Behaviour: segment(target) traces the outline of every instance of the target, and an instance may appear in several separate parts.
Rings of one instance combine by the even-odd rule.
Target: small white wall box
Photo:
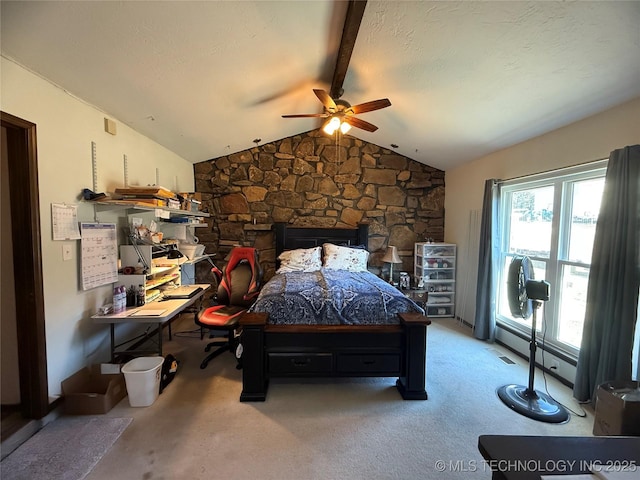
[[[116,135],[117,131],[116,122],[110,119],[106,118],[104,118],[104,126],[105,132],[106,132],[112,135]]]
[[[98,364],[86,367],[64,380],[61,385],[64,402],[65,413],[75,415],[103,414],[109,411],[121,400],[126,396],[125,380],[123,373],[113,374],[101,374],[101,366]]]

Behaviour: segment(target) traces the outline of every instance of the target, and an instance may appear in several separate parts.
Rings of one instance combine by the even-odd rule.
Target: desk
[[[537,436],[481,435],[478,442],[479,451],[487,462],[487,469],[492,466],[492,479],[519,480],[539,480],[541,475],[565,475],[590,474],[590,466],[636,466],[640,478],[640,437],[573,437]]]
[[[162,357],[162,324],[169,321],[174,317],[198,301],[201,301],[206,291],[210,288],[210,284],[196,284],[203,289],[192,297],[188,299],[157,300],[138,307],[130,307],[121,312],[104,315],[96,314],[91,317],[96,323],[110,323],[111,358],[111,362],[115,362],[117,354],[140,355],[154,353]],[[121,323],[157,324],[157,350],[126,350],[118,352],[116,348],[130,343],[135,340],[142,337],[151,338],[153,336],[147,333],[140,335],[116,345],[115,340],[115,325]],[[149,311],[149,315],[144,313]]]

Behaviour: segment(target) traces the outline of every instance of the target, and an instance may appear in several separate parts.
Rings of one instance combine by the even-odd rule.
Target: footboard
[[[430,323],[427,317],[416,313],[400,313],[400,325],[370,326],[276,326],[267,324],[268,315],[263,313],[247,313],[241,319],[243,353],[242,357],[243,371],[243,388],[240,401],[265,401],[270,377],[398,377],[396,385],[403,398],[409,400],[424,400],[428,397],[425,389],[426,367],[426,328]]]
[[[253,401],[265,401],[268,384],[267,367],[264,349],[264,330],[267,324],[268,314],[264,313],[246,313],[240,318],[242,354],[243,387],[240,398],[240,402]]]

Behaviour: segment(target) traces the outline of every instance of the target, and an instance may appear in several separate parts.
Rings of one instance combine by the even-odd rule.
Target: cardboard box
[[[598,386],[596,394],[596,410],[593,431],[593,435],[623,435],[640,436],[640,402],[636,401],[626,401],[617,393],[634,390],[637,386],[637,382],[608,382]]]
[[[201,209],[202,198],[201,193],[197,192],[182,192],[178,194],[183,197],[184,201],[181,207],[182,209],[187,211],[196,212]]]
[[[78,415],[103,414],[109,411],[121,400],[126,396],[125,380],[123,373],[113,374],[101,374],[101,365],[95,365],[84,368],[62,382],[62,391],[64,398],[65,412],[69,414]]]

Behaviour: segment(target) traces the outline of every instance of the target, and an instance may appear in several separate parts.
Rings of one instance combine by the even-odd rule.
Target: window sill
[[[577,366],[577,355],[573,354],[546,342],[542,346],[542,342],[538,339],[538,348],[555,356],[567,363],[574,366]],[[505,322],[498,320],[496,326],[526,341],[530,341],[530,331],[527,333]]]

